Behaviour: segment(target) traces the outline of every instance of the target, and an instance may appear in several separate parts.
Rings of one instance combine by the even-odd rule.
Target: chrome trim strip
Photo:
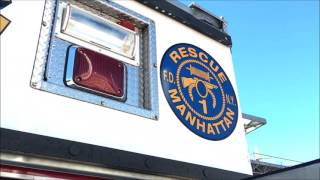
[[[68,21],[70,18],[70,6],[67,5],[66,8],[63,9],[61,19],[62,19],[61,22],[62,20],[61,27],[61,31],[64,32],[65,32],[65,31],[67,27]]]
[[[92,41],[83,40],[71,35],[67,33],[65,33],[65,31],[68,25],[68,23],[72,9],[72,8],[77,9],[84,12],[104,21],[105,21],[106,23],[106,20],[98,16],[90,11],[84,10],[73,4],[61,2],[59,5],[57,12],[57,18],[56,27],[54,31],[57,37],[67,41],[84,47],[117,59],[125,63],[127,63],[135,66],[139,66],[140,64],[139,49],[140,51],[139,46],[135,47],[134,52],[134,56],[132,57],[127,57],[126,55],[103,46]],[[111,21],[108,21],[107,23],[113,24],[115,26],[121,29],[134,34],[135,40],[135,41],[134,45],[139,44],[139,37],[138,32],[133,31],[123,27]]]
[[[6,162],[16,164],[20,164],[25,166],[29,166],[28,165],[41,167],[45,169],[50,170],[50,168],[57,169],[61,170],[61,172],[65,172],[62,170],[70,170],[80,172],[85,175],[87,173],[95,174],[102,177],[105,176],[113,176],[125,178],[129,178],[145,180],[173,180],[176,178],[170,178],[161,176],[144,174],[140,173],[126,171],[120,170],[101,167],[93,165],[82,164],[74,162],[69,162],[61,160],[55,160],[46,158],[22,155],[18,154],[0,152],[0,157],[1,163]]]
[[[15,173],[4,172],[0,171],[0,177],[9,178],[19,179],[28,180],[34,180],[35,178],[34,176],[30,175],[21,174]]]

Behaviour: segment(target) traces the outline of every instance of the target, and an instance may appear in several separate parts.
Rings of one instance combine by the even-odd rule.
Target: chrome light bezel
[[[137,29],[133,31],[122,26],[110,20],[108,20],[97,15],[99,13],[94,10],[89,11],[68,3],[61,3],[58,9],[57,16],[58,16],[57,20],[57,24],[55,31],[57,37],[72,43],[100,53],[118,60],[131,65],[138,66],[140,65],[140,55],[139,48],[140,50],[139,43],[140,39],[139,34],[139,30]],[[109,46],[109,47],[105,44],[111,44],[106,40],[104,45],[93,38],[86,37],[72,33],[68,28],[69,23],[71,16],[72,11],[77,11],[87,15],[87,16],[95,19],[98,21],[103,22],[107,25],[111,26],[134,36],[133,51],[132,55],[130,56]],[[89,36],[94,36],[93,34]]]

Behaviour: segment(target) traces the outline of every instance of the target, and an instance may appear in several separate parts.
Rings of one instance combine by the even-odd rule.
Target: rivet
[[[37,82],[32,82],[31,85],[32,87],[36,87],[37,86]]]
[[[203,177],[208,178],[208,170],[206,168],[202,170]]]
[[[151,161],[149,158],[145,160],[144,163],[145,167],[149,168],[148,169],[152,168]]]
[[[80,148],[78,146],[74,145],[73,144],[70,148],[69,146],[69,152],[72,156],[76,156],[80,154]]]

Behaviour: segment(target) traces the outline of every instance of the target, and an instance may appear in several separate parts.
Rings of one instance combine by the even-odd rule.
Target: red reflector
[[[120,20],[122,21],[118,22],[118,24],[126,28],[134,31],[135,29],[135,25],[131,22],[127,20]]]
[[[125,69],[124,64],[112,58],[84,48],[76,48],[75,55],[72,78],[75,84],[79,86],[95,92],[101,93],[110,96],[114,96],[120,98],[124,96],[124,85],[125,79],[124,75],[125,73]]]

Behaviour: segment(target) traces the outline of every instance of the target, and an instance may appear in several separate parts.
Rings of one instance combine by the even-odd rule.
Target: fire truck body
[[[95,147],[109,148],[121,151],[190,164],[248,175],[252,174],[250,162],[247,152],[245,135],[232,60],[230,36],[223,30],[213,27],[207,31],[202,28],[208,25],[202,21],[179,21],[180,16],[186,18],[196,16],[175,3],[164,1],[114,1],[104,0],[90,1],[49,0],[45,1],[15,1],[1,10],[1,14],[7,17],[11,22],[1,35],[1,124],[2,136],[11,130],[91,145]],[[83,59],[90,58],[90,51],[98,54],[91,56],[112,57],[124,67],[122,76],[124,87],[113,91],[117,84],[111,82],[108,91],[100,92],[98,87],[90,89],[89,82],[82,84],[73,79],[75,86],[70,86],[66,80],[68,63],[73,63],[70,73],[75,73],[77,55]],[[180,96],[174,94],[173,90],[178,81],[170,82],[179,75],[171,76],[172,65],[166,66],[166,55],[172,59],[171,64],[185,57],[200,60],[184,69],[183,64],[179,66],[182,73],[188,72],[194,86],[190,93],[185,93],[187,104],[180,104],[175,102]],[[202,109],[193,110],[205,118],[210,113],[203,102],[214,104],[214,97],[217,102],[216,107],[225,107],[225,119],[208,125],[197,119],[190,121],[197,115],[189,114],[188,108],[192,112],[192,102]],[[111,173],[111,178],[155,179],[160,177],[199,178],[199,176],[181,176],[163,172],[155,176],[149,175],[157,172],[136,169],[137,172],[111,167],[116,172],[132,172],[132,176]],[[206,98],[213,88],[224,87],[224,78],[232,84],[235,96],[224,96],[223,105],[219,105],[219,95],[214,96],[208,101],[192,101],[197,96]],[[6,162],[14,161],[15,157],[25,157],[19,163],[28,164],[28,153],[20,151],[18,148],[29,144],[17,145],[17,152],[11,151],[8,145],[3,145],[1,157]],[[212,72],[213,81],[223,83],[209,86],[202,77]],[[94,24],[103,23],[96,27],[85,27],[85,23],[76,20],[84,16]],[[95,166],[97,171],[91,169],[89,174],[109,174],[93,162],[87,162]],[[115,35],[108,40],[98,38],[107,29],[114,33],[116,28]],[[57,157],[47,156],[44,152],[40,157],[59,164]],[[6,143],[15,143],[14,139],[3,136]],[[213,68],[219,66],[223,71],[219,74]],[[38,155],[30,150],[30,160]],[[117,90],[123,92],[123,96],[116,97]],[[228,128],[233,122],[235,127],[229,132]],[[70,159],[64,158],[61,162],[69,162]],[[89,51],[79,51],[82,46]],[[125,21],[129,21],[129,25],[122,25]],[[76,172],[88,171],[80,168]],[[209,54],[214,59],[211,64]],[[229,109],[236,105],[237,110]],[[235,113],[240,115],[233,120]],[[224,130],[230,134],[222,135]],[[47,151],[46,147],[42,147],[43,152]],[[191,68],[198,77],[191,73]],[[69,167],[62,165],[63,170]],[[219,36],[225,39],[219,40]],[[84,52],[89,55],[80,54]]]

